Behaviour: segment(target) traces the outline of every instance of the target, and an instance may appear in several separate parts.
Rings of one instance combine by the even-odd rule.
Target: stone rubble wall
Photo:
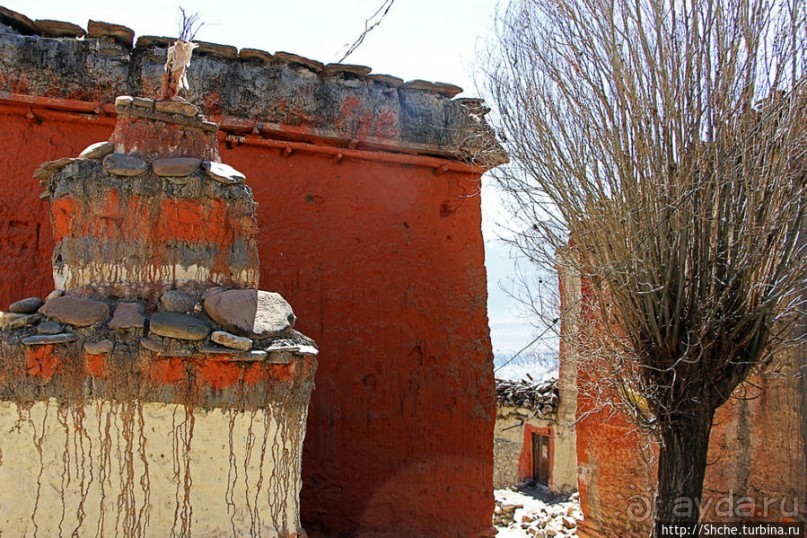
[[[450,99],[462,89],[448,84],[413,81],[406,83],[392,76],[371,74],[370,68],[339,64],[327,65],[288,53],[269,53],[214,44],[203,43],[194,53],[188,73],[191,88],[185,98],[202,106],[206,116],[243,119],[246,133],[302,139],[320,138],[353,146],[383,147],[397,151],[442,155],[492,167],[506,160],[483,116],[488,111],[478,99]],[[88,35],[79,27],[57,33],[4,8],[0,12],[0,99],[12,94],[112,104],[117,95],[157,96],[167,49],[174,39],[141,35],[133,44],[133,32],[120,26],[94,22]]]
[[[530,409],[519,407],[513,407],[500,404],[497,410],[497,415],[494,433],[494,469],[493,484],[495,489],[507,488],[518,484],[523,480],[528,477],[520,467],[520,461],[524,452],[533,450],[525,436],[525,425],[529,425],[535,428],[551,428],[555,423],[553,417],[545,418]]]

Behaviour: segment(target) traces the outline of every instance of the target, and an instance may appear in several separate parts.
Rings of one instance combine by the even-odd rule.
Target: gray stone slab
[[[77,340],[77,336],[72,333],[60,333],[53,335],[37,335],[28,337],[23,339],[22,343],[29,346],[38,345],[68,343]]]
[[[106,321],[109,317],[109,306],[105,303],[89,299],[69,296],[63,296],[51,299],[44,304],[39,310],[40,313],[49,318],[59,322],[80,327],[84,327],[89,326]]]
[[[171,114],[178,114],[187,117],[196,117],[199,113],[199,109],[194,105],[190,103],[179,101],[155,101],[155,109],[157,112]]]
[[[133,155],[116,153],[112,153],[104,158],[103,163],[104,169],[109,173],[120,176],[129,177],[133,177],[138,176],[144,173],[148,170],[148,164],[143,160]]]
[[[112,319],[108,326],[113,329],[142,329],[145,325],[145,309],[142,304],[134,302],[122,302],[117,305]]]
[[[159,312],[152,315],[149,321],[150,329],[150,333],[160,336],[193,341],[205,339],[210,332],[210,327],[207,322],[200,318],[194,316],[173,312]]]
[[[253,343],[250,338],[242,337],[233,334],[225,331],[214,331],[211,335],[211,340],[225,347],[237,350],[248,351],[252,348]]]
[[[160,309],[165,311],[185,313],[193,312],[195,304],[194,299],[187,293],[180,290],[169,290],[162,295],[159,300]]]
[[[37,326],[37,333],[44,335],[53,335],[58,334],[63,332],[64,330],[62,325],[56,322],[52,321],[44,321]]]
[[[237,350],[220,346],[212,345],[204,345],[200,347],[200,352],[204,354],[216,354],[231,355]]]
[[[188,157],[169,157],[154,160],[152,163],[152,168],[155,174],[161,177],[172,176],[187,176],[196,171],[201,163],[201,159]]]
[[[29,297],[10,304],[8,308],[9,312],[15,313],[28,314],[35,313],[45,302],[39,297]]]
[[[134,39],[135,32],[131,29],[125,26],[99,21],[89,20],[87,29],[89,38],[101,38],[108,37],[115,40],[128,48],[132,48]]]
[[[11,330],[22,328],[33,324],[40,320],[41,316],[37,314],[6,313],[5,313],[0,316],[0,328]]]

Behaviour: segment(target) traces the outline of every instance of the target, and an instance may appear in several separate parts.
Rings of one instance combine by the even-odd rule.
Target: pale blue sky
[[[85,28],[89,19],[126,25],[138,35],[177,36],[178,4],[190,13],[197,12],[205,24],[197,36],[197,40],[261,49],[270,52],[285,51],[309,57],[326,63],[337,61],[348,46],[361,34],[366,20],[383,4],[383,0],[296,0],[292,2],[217,0],[186,1],[128,0],[1,0],[4,6],[34,19],[52,19],[72,22]],[[374,73],[387,73],[407,80],[418,79],[453,83],[465,88],[464,96],[479,96],[474,80],[478,53],[483,49],[493,27],[494,15],[499,0],[396,0],[386,18],[345,62],[371,66]],[[518,350],[534,337],[534,329],[518,318],[512,301],[498,288],[497,281],[506,280],[512,264],[505,247],[490,244],[495,238],[494,222],[508,218],[487,178],[483,183],[483,229],[488,246],[489,310],[494,351],[504,354]]]

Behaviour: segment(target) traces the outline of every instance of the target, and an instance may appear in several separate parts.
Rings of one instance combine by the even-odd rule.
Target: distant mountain
[[[552,378],[557,378],[559,365],[557,352],[551,351],[544,352],[527,352],[513,359],[513,354],[498,354],[494,356],[494,374],[496,378],[514,380],[530,380],[536,384]]]

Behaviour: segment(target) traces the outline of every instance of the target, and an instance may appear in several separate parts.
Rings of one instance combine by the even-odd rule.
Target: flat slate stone
[[[185,313],[193,312],[195,304],[194,299],[188,294],[180,290],[171,290],[164,293],[159,300],[160,309],[165,311]]]
[[[120,176],[132,177],[141,175],[147,171],[148,165],[145,161],[135,156],[126,154],[113,153],[106,156],[103,161],[103,167],[109,173]]]
[[[45,303],[40,297],[29,297],[10,304],[8,310],[13,313],[29,314],[37,312],[40,307]]]
[[[77,160],[76,158],[67,157],[63,157],[52,161],[48,161],[42,164],[41,166],[50,170],[61,170],[69,164]]]
[[[157,112],[169,114],[178,114],[187,117],[196,117],[199,113],[199,109],[194,105],[190,103],[179,101],[169,101],[156,101],[155,105],[155,109]]]
[[[386,74],[372,74],[367,76],[369,79],[386,84],[392,87],[397,87],[403,84],[404,80],[401,78]]]
[[[112,352],[114,345],[112,341],[107,339],[96,342],[85,342],[83,347],[85,352],[89,354],[107,354]]]
[[[4,7],[0,6],[0,22],[15,29],[23,35],[33,35],[37,34],[36,24],[32,20],[20,13],[8,9]]]
[[[441,82],[436,82],[435,85],[439,93],[450,99],[463,92],[463,88],[453,84]]]
[[[259,350],[254,350],[247,353],[239,354],[233,356],[233,360],[238,361],[262,361],[266,360],[268,355],[265,351]]]
[[[57,172],[61,170],[71,163],[77,160],[76,158],[65,157],[55,160],[42,163],[38,169],[33,173],[33,178],[38,180],[42,185],[44,181],[48,181]]]
[[[134,98],[131,96],[125,95],[116,97],[115,102],[115,107],[127,107],[132,105]]]
[[[25,327],[34,324],[42,318],[37,314],[30,314],[12,313],[3,313],[0,317],[0,328],[11,330]]]
[[[187,176],[197,170],[201,163],[201,159],[197,158],[183,157],[170,157],[168,158],[157,159],[152,162],[152,168],[155,174],[161,177],[170,176]]]
[[[205,344],[199,347],[201,353],[208,354],[217,354],[232,355],[235,349],[220,346],[210,345]]]
[[[250,338],[242,337],[235,335],[225,331],[214,331],[211,335],[211,339],[212,341],[228,348],[244,351],[249,351],[252,347],[253,342]]]
[[[237,48],[233,46],[206,42],[202,41],[193,41],[197,46],[195,53],[207,54],[230,60],[232,60],[236,58],[238,54]]]
[[[28,337],[23,339],[22,344],[31,346],[35,345],[56,344],[72,342],[78,339],[74,333],[60,333],[53,335],[37,335]]]
[[[166,47],[173,45],[177,39],[172,37],[156,36],[139,36],[136,42],[136,48],[155,46]]]
[[[270,353],[275,352],[295,352],[299,351],[300,347],[296,345],[283,344],[279,345],[273,344],[268,347],[264,350]]]
[[[367,66],[351,64],[329,63],[323,67],[323,74],[351,73],[358,76],[363,77],[371,73],[372,69]]]
[[[98,142],[89,146],[82,151],[79,156],[80,158],[97,159],[103,158],[112,153],[114,149],[114,145],[108,141],[101,141],[103,142]]]
[[[290,305],[281,295],[277,293],[251,289],[235,289],[212,294],[204,299],[204,308],[208,315],[217,323],[229,331],[239,335],[243,335],[259,339],[275,336],[292,327],[295,322],[296,318]]]
[[[97,38],[110,37],[129,48],[132,48],[134,39],[135,32],[126,26],[98,21],[90,20],[88,23],[88,37],[93,38]]]
[[[160,312],[153,314],[150,318],[150,333],[160,336],[192,341],[205,339],[210,332],[210,327],[207,322],[200,318],[184,314],[173,312]]]
[[[145,325],[145,309],[142,304],[134,302],[122,302],[117,305],[112,320],[108,326],[113,329],[142,329]]]
[[[238,55],[240,59],[246,61],[256,59],[260,60],[264,62],[270,62],[273,57],[270,53],[259,49],[249,48],[244,48],[239,51]]]
[[[157,353],[163,353],[167,350],[167,346],[161,342],[151,338],[145,337],[140,340],[140,345],[144,348],[150,351]]]
[[[109,306],[105,303],[89,299],[69,296],[62,296],[47,301],[39,310],[40,313],[49,318],[54,319],[59,322],[80,327],[89,326],[106,321],[109,317]]]
[[[37,326],[37,333],[44,335],[52,335],[62,333],[64,329],[62,325],[56,322],[52,321],[44,321]]]
[[[321,62],[288,52],[282,51],[277,51],[274,56],[280,60],[303,65],[316,72],[321,72],[325,65]]]
[[[299,345],[299,349],[296,353],[300,355],[311,355],[315,356],[319,354],[319,350],[316,347],[308,345]]]
[[[37,28],[42,35],[46,37],[53,37],[57,38],[62,37],[72,37],[70,38],[82,37],[86,35],[86,31],[78,25],[63,21],[50,20],[44,19],[46,20],[36,20],[35,23]]]
[[[131,104],[136,107],[149,109],[153,108],[154,104],[154,100],[146,98],[140,97],[133,97]]]
[[[228,184],[244,183],[246,176],[237,170],[227,164],[208,161],[204,161],[202,164],[202,170],[211,178],[221,183]]]

